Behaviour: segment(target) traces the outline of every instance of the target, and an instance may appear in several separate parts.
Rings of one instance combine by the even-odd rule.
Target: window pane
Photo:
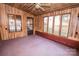
[[[27,31],[29,31],[33,30],[33,19],[27,19]]]
[[[63,36],[67,37],[68,29],[70,17],[70,14],[66,14],[62,16],[62,25],[61,32],[61,36]]]
[[[44,32],[47,32],[47,25],[48,17],[44,17]]]
[[[16,16],[16,29],[17,31],[21,31],[21,16]]]
[[[13,15],[9,15],[9,30],[10,32],[14,32],[15,30],[15,21],[13,17]]]
[[[60,16],[55,16],[54,23],[54,34],[59,35],[59,31],[60,23]]]
[[[52,34],[53,26],[53,16],[50,16],[49,19],[48,28],[48,32]]]
[[[28,30],[33,30],[33,24],[28,24],[27,26]]]
[[[32,26],[33,27],[32,25],[28,25],[29,30],[33,30]]]

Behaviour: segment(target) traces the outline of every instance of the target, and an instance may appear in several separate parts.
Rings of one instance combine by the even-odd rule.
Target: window
[[[60,35],[66,37],[68,36],[69,24],[70,18],[70,14],[63,14],[62,16],[60,15],[54,16],[44,17],[44,32],[47,32],[51,34],[54,33],[56,35]]]
[[[22,27],[21,22],[21,16],[18,16],[17,14],[16,19],[16,31],[21,31],[21,25]]]
[[[9,31],[11,32],[15,32],[15,23],[14,16],[13,15],[9,15]]]
[[[70,14],[66,14],[62,15],[62,23],[61,32],[61,36],[63,36],[67,37],[68,31],[69,26]]]
[[[27,22],[27,29],[28,31],[33,30],[33,19],[30,18],[30,20],[28,17]]]
[[[53,16],[51,16],[49,17],[48,26],[48,32],[52,34],[53,28]]]
[[[48,19],[48,17],[44,17],[44,32],[47,32],[47,28],[48,24],[47,25]]]
[[[9,17],[9,30],[10,32],[21,31],[21,25],[22,27],[21,22],[21,16],[17,15],[9,15],[8,19]]]
[[[59,16],[55,16],[54,23],[54,34],[59,35],[59,31],[60,25],[60,16],[58,15]]]

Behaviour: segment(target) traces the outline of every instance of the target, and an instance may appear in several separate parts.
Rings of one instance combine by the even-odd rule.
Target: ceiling
[[[40,3],[40,6],[45,10],[39,9],[35,9],[36,3],[5,3],[13,7],[15,7],[19,9],[23,10],[29,13],[36,15],[38,15],[50,12],[64,9],[78,7],[79,5],[79,3]]]

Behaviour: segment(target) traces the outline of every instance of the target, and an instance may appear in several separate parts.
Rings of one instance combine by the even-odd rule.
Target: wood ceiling
[[[40,3],[41,7],[44,8],[44,11],[40,9],[34,9],[36,4],[37,3],[5,3],[13,7],[15,7],[19,9],[23,10],[29,13],[36,15],[38,15],[46,13],[55,11],[64,9],[78,7],[79,5],[79,3]],[[50,5],[48,7],[46,6],[45,8],[45,5]]]

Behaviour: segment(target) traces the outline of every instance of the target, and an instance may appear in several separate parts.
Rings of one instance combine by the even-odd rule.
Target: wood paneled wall
[[[37,16],[35,18],[35,31],[43,31],[43,16],[41,15]]]
[[[19,37],[27,36],[27,32],[26,23],[27,17],[35,17],[33,15],[26,12],[18,9],[4,4],[0,4],[0,13],[1,11],[0,16],[0,28],[2,40],[6,40]],[[22,19],[22,31],[20,32],[9,32],[8,29],[8,16],[7,18],[8,14],[21,15]]]
[[[49,13],[37,16],[36,17],[36,23],[35,21],[36,25],[36,31],[44,32],[43,31],[43,17],[48,16],[63,15],[62,14],[70,13],[71,15],[71,17],[69,29],[69,35],[70,37],[74,37],[75,35],[76,28],[77,22],[79,11],[79,7],[77,7],[75,8],[68,9],[57,11],[56,11]],[[38,23],[39,20],[39,25],[37,25]],[[39,29],[39,30],[38,31],[38,29]]]
[[[79,7],[68,9],[57,11],[56,11],[49,13],[37,16],[35,16],[24,11],[18,9],[4,4],[0,4],[0,31],[2,40],[6,40],[19,37],[27,36],[27,32],[26,23],[27,17],[33,17],[34,19],[34,35],[36,30],[37,31],[43,32],[43,17],[48,16],[52,16],[64,14],[69,13],[71,14],[70,26],[69,31],[69,36],[75,37],[73,36],[75,36],[75,32],[77,23],[77,17],[79,13]],[[22,19],[22,31],[20,32],[14,32],[10,33],[8,30],[8,19],[7,15],[10,14],[21,15]]]

